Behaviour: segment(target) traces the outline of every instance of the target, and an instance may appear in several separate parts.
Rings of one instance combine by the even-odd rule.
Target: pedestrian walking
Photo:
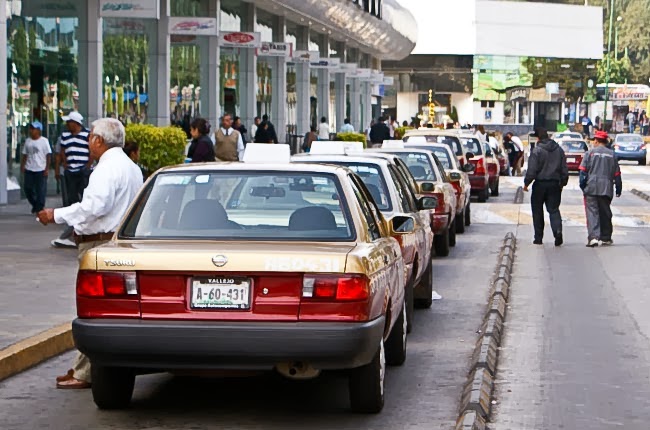
[[[531,204],[534,229],[534,244],[542,245],[545,224],[543,210],[545,205],[550,217],[551,228],[555,239],[555,246],[561,246],[563,242],[562,220],[560,210],[562,188],[567,185],[569,176],[565,153],[555,141],[549,138],[547,131],[540,127],[535,130],[534,136],[539,139],[537,144],[530,156],[528,163],[528,168],[524,182],[524,191],[528,191],[532,182]]]
[[[583,133],[585,137],[585,138],[590,139],[591,135],[591,129],[593,125],[593,124],[590,118],[586,113],[585,115],[582,119],[581,123],[583,128]]]
[[[636,116],[635,116],[634,112],[630,111],[627,115],[626,118],[628,125],[629,133],[634,133],[635,129]]]
[[[51,148],[48,140],[41,135],[42,131],[42,124],[38,121],[34,121],[28,125],[30,137],[26,139],[22,149],[21,170],[24,177],[24,191],[27,199],[31,205],[31,213],[35,214],[44,209],[47,190],[47,181],[51,159]]]
[[[241,121],[241,118],[237,116],[234,117],[233,126],[232,124],[233,129],[239,132],[242,137],[242,140],[245,147],[246,145],[248,140],[247,133],[248,132],[246,128]]]
[[[70,225],[74,227],[75,239],[78,245],[78,257],[80,262],[87,250],[107,243],[113,236],[121,220],[143,183],[141,171],[135,163],[124,153],[125,131],[124,127],[117,119],[105,118],[94,122],[89,137],[89,153],[92,160],[98,161],[97,165],[89,179],[82,201],[63,208],[55,209],[48,208],[38,212],[38,220],[45,225],[53,223]],[[57,378],[57,388],[68,389],[77,389],[90,388],[92,381],[91,363],[85,355],[78,353],[72,368],[66,374]]]
[[[344,124],[341,128],[340,133],[352,133],[355,131],[353,126],[352,126],[349,118],[345,118],[344,120]]]
[[[268,115],[264,114],[262,117],[262,123],[266,123],[267,127],[266,128],[266,132],[269,137],[270,143],[278,144],[278,139],[276,130],[274,125],[270,120]]]
[[[187,156],[191,161],[191,163],[204,162],[211,162],[215,161],[215,148],[209,136],[210,130],[210,124],[204,118],[195,118],[190,125],[190,132],[192,139],[191,143],[189,147]],[[218,139],[218,135],[214,137]]]
[[[384,140],[391,140],[390,131],[388,127],[385,123],[385,117],[380,117],[376,123],[371,127],[369,134],[370,139],[372,144],[377,145],[383,144]]]
[[[251,141],[255,141],[255,137],[259,126],[261,123],[261,118],[256,116],[252,125],[251,124],[250,135]]]
[[[600,245],[613,245],[612,236],[613,230],[611,204],[615,191],[616,197],[620,197],[622,190],[622,181],[620,167],[613,151],[607,148],[608,136],[606,132],[600,131],[595,134],[594,147],[586,153],[579,169],[580,173],[580,187],[583,192],[587,219],[588,239],[587,247],[596,247]]]
[[[327,123],[327,119],[326,117],[322,117],[319,125],[318,126],[318,136],[319,140],[323,141],[327,141],[329,140],[330,128],[328,124]]]
[[[479,125],[477,129],[476,136],[481,142],[486,143],[488,142],[488,135],[483,125]]]
[[[310,132],[306,133],[303,140],[302,149],[304,152],[309,153],[313,142],[318,140],[318,135],[316,127],[312,126],[310,128]]]
[[[215,150],[216,158],[220,161],[237,161],[242,160],[245,148],[241,134],[236,130],[232,128],[232,115],[228,113],[223,115],[221,127],[216,134],[216,143]],[[258,130],[258,134],[264,125],[264,121]]]

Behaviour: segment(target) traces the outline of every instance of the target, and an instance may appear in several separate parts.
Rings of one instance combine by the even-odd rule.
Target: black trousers
[[[75,172],[65,171],[63,179],[64,179],[64,186],[66,190],[67,206],[81,201],[83,197],[83,193],[88,184],[89,172],[84,168],[83,170]]]
[[[550,218],[551,227],[554,236],[562,235],[562,220],[559,208],[561,203],[561,197],[562,189],[558,181],[552,181],[536,180],[532,188],[531,203],[535,240],[543,240],[545,224],[543,211],[545,205]]]
[[[45,204],[47,188],[47,177],[45,177],[43,171],[36,172],[27,170],[25,170],[24,177],[24,189],[25,195],[32,207],[32,213],[36,213],[40,211],[44,208]]]

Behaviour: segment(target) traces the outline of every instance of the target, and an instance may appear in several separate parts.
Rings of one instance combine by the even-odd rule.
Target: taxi
[[[567,166],[570,172],[578,172],[583,160],[584,156],[589,149],[588,145],[585,141],[581,139],[577,140],[570,139],[566,139],[558,142],[565,153]]]
[[[351,410],[375,414],[383,408],[386,365],[402,365],[406,356],[405,264],[397,237],[412,237],[417,222],[412,215],[400,214],[388,219],[381,214],[361,179],[349,169],[335,166],[291,163],[288,145],[248,144],[243,162],[192,164],[161,169],[148,180],[110,242],[87,252],[81,259],[76,286],[78,317],[71,324],[75,344],[92,362],[92,395],[100,409],[115,409],[129,406],[137,373],[227,370],[273,370],[293,379],[315,378],[325,369],[347,370]]]
[[[459,137],[461,133],[467,133],[467,130],[449,129],[428,129],[408,130],[405,134],[404,141],[410,144],[417,143],[440,143],[448,145],[454,153],[458,159],[460,166],[463,167],[468,163],[468,159],[466,156],[466,151]]]
[[[434,247],[437,256],[449,256],[450,240],[455,242],[455,233],[463,233],[465,229],[464,218],[465,205],[459,207],[455,191],[443,167],[430,150],[412,148],[405,148],[403,141],[384,141],[382,148],[366,150],[370,152],[379,152],[392,154],[400,158],[406,165],[410,172],[417,182],[422,194],[434,196],[438,199],[438,206],[432,215],[432,228],[434,232]],[[435,188],[426,194],[422,188],[426,188],[426,183],[433,183]]]
[[[430,226],[430,216],[429,211],[437,206],[436,198],[426,197],[417,200],[396,165],[388,159],[375,157],[363,151],[363,145],[346,142],[318,141],[313,143],[309,154],[296,155],[291,159],[299,162],[324,163],[344,166],[354,171],[363,181],[384,217],[389,220],[396,216],[408,215],[415,218],[414,233],[397,237],[400,243],[406,270],[405,276],[407,280],[406,290],[407,328],[411,332],[414,308],[427,308],[431,306],[433,289],[432,282],[432,254],[433,233]]]

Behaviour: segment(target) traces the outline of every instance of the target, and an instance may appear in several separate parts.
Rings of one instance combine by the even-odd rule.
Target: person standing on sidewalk
[[[47,190],[47,181],[51,159],[51,150],[49,142],[46,138],[41,135],[42,129],[42,125],[39,121],[35,121],[29,124],[30,137],[26,139],[22,149],[21,170],[24,176],[24,189],[26,197],[32,207],[31,213],[35,214],[44,209]]]
[[[74,110],[67,116],[63,117],[68,131],[62,133],[57,144],[60,148],[57,161],[63,165],[64,169],[62,185],[64,206],[68,206],[81,201],[86,187],[91,170],[92,160],[89,155],[88,142],[89,131],[83,125],[83,116]],[[51,245],[55,247],[77,247],[72,238],[74,229],[68,225],[60,236],[52,241]]]
[[[222,116],[221,128],[215,134],[216,141],[215,150],[215,154],[218,161],[236,162],[243,159],[245,149],[242,137],[240,133],[232,127],[233,121],[231,114],[227,113]]]
[[[597,131],[595,135],[594,147],[586,153],[579,168],[580,174],[580,187],[583,191],[586,211],[588,235],[587,247],[596,247],[600,245],[613,245],[612,234],[613,233],[611,203],[613,199],[615,186],[616,197],[620,197],[622,190],[622,183],[620,167],[613,151],[607,148],[608,136],[605,131]]]
[[[531,197],[531,204],[534,229],[534,244],[542,245],[545,224],[543,211],[544,205],[549,214],[551,226],[555,239],[555,246],[561,246],[563,242],[562,220],[560,210],[562,188],[567,185],[569,176],[565,153],[555,141],[550,139],[546,130],[540,127],[536,129],[534,135],[539,141],[529,158],[527,171],[524,182],[524,191],[528,191],[530,184],[534,182]]]
[[[124,153],[125,133],[124,126],[115,118],[103,118],[94,122],[89,137],[89,149],[91,158],[98,161],[82,200],[67,207],[56,209],[47,208],[38,213],[38,220],[45,225],[52,223],[73,225],[75,233],[75,239],[78,245],[78,257],[80,262],[86,251],[106,243],[111,239],[121,220],[144,182],[139,167]],[[89,388],[92,382],[90,361],[85,355],[78,353],[73,366],[66,375],[57,378],[57,388],[68,389],[78,389]]]
[[[330,128],[326,117],[322,117],[318,126],[318,139],[322,141],[326,141],[330,140]]]

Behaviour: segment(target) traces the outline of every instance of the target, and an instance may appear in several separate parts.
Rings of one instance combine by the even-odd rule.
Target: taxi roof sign
[[[243,160],[244,163],[255,164],[266,164],[270,163],[287,164],[291,162],[291,157],[289,145],[283,144],[272,144],[250,143],[246,145]]]
[[[364,146],[362,142],[332,141],[316,141],[312,143],[309,154],[318,155],[344,155],[362,153],[364,149]]]
[[[401,140],[384,140],[382,144],[382,148],[393,149],[403,149],[404,147],[404,142]]]
[[[410,136],[408,140],[408,143],[427,143],[427,139],[426,136]]]

